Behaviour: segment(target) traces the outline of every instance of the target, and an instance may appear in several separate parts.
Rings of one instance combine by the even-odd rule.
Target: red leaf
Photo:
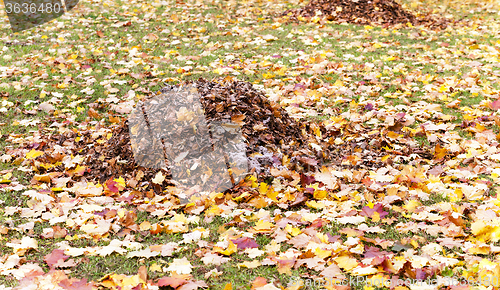
[[[187,282],[186,280],[181,278],[175,277],[164,277],[158,280],[158,286],[162,287],[163,286],[169,286],[175,289],[184,284]]]
[[[496,110],[500,109],[500,98],[498,99],[497,100],[490,103],[489,105],[491,109],[496,111]]]
[[[45,256],[44,255],[44,260],[50,268],[52,268],[58,264],[61,263],[62,263],[70,256],[64,255],[64,250],[59,249],[55,249],[49,254]]]
[[[379,203],[377,203],[371,209],[369,206],[365,206],[363,207],[361,212],[360,213],[361,216],[372,217],[372,215],[376,212],[378,212],[381,219],[382,218],[384,217],[389,213],[383,210],[383,204]]]
[[[65,279],[61,281],[58,285],[65,289],[70,290],[90,290],[95,289],[92,287],[92,283],[87,283],[86,279],[79,280],[75,278],[70,278],[72,279]]]
[[[233,243],[237,245],[238,249],[255,248],[259,248],[259,246],[254,239],[247,237],[243,237],[238,239],[232,240]]]
[[[301,182],[301,183],[304,187],[308,185],[316,182],[316,180],[314,176],[310,175],[306,175],[302,173],[300,174]]]

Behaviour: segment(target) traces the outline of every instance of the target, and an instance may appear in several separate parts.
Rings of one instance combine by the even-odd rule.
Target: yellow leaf
[[[145,221],[143,222],[139,225],[139,229],[142,231],[145,231],[150,230],[151,226],[150,222],[149,221]]]
[[[313,195],[315,199],[322,200],[320,199],[325,199],[327,195],[327,192],[324,190],[315,190]]]
[[[285,76],[287,71],[287,68],[285,67],[283,67],[275,71],[276,74],[280,76]]]
[[[314,252],[318,258],[324,259],[328,257],[332,254],[332,250],[324,250],[318,247],[318,248],[315,249]]]
[[[302,231],[298,228],[297,227],[293,227],[293,226],[289,224],[285,226],[285,229],[290,235],[295,236],[299,235],[301,232]]]
[[[468,251],[470,254],[477,255],[479,254],[484,255],[488,255],[490,251],[490,246],[486,245],[482,246],[480,246],[469,248]]]
[[[233,289],[232,284],[233,283],[227,283],[224,288],[224,290],[232,290]]]
[[[40,151],[33,149],[31,151],[26,154],[26,158],[29,159],[34,159],[44,154],[44,152],[42,151]]]
[[[392,155],[386,155],[382,157],[381,160],[383,162],[387,161],[391,156]]]
[[[257,260],[253,260],[255,261],[247,261],[238,264],[238,267],[242,267],[251,269],[256,268],[262,264]]]
[[[417,200],[409,200],[411,201],[407,201],[407,202],[404,206],[403,204],[403,209],[405,209],[410,212],[413,212],[417,207],[421,205],[421,203]]]
[[[139,275],[135,275],[131,276],[125,276],[121,282],[118,286],[125,286],[128,288],[132,288],[138,285],[143,282],[142,279],[140,279]]]
[[[214,251],[224,255],[229,256],[237,251],[237,246],[230,240],[229,239],[229,244],[227,249],[223,250],[223,249],[218,247],[214,247]]]
[[[121,177],[117,179],[114,179],[114,181],[121,185],[121,186],[126,187],[126,185],[125,181],[123,177]]]
[[[338,78],[334,84],[334,86],[339,87],[343,87],[344,86],[342,81],[339,79]]]
[[[348,256],[346,255],[342,255],[344,256],[340,256],[334,259],[336,263],[337,263],[339,267],[344,269],[345,271],[349,271],[354,268],[358,266],[358,263],[356,259]]]
[[[325,207],[325,204],[324,203],[320,203],[314,200],[309,200],[311,201],[307,201],[306,204],[308,207],[316,209],[321,209]]]
[[[254,225],[254,230],[258,231],[259,232],[266,232],[271,230],[274,226],[271,222],[262,220],[263,219],[259,219],[256,223],[255,227]]]
[[[246,198],[250,196],[251,196],[251,194],[247,192],[244,192],[244,193],[238,196],[233,198],[234,201],[238,202],[245,199]]]
[[[165,176],[163,175],[161,171],[159,171],[155,176],[152,181],[153,183],[158,184],[162,184],[165,179]]]
[[[161,266],[156,263],[155,263],[151,265],[149,269],[150,271],[155,272],[162,272],[162,266]]]
[[[271,188],[267,193],[267,197],[277,202],[278,200],[277,201],[277,196],[279,192],[275,191]]]
[[[225,210],[223,210],[216,205],[212,205],[209,209],[205,211],[206,215],[209,216],[215,216],[220,214]]]
[[[392,139],[397,139],[401,137],[401,135],[396,133],[397,132],[390,131],[385,135],[388,137]]]
[[[243,43],[241,42],[235,42],[233,46],[233,49],[236,50],[243,48]]]
[[[261,182],[259,186],[259,190],[260,194],[264,195],[268,192],[269,188],[269,185],[267,183],[263,182]]]
[[[265,79],[270,79],[274,77],[275,75],[271,73],[264,73],[263,76]]]
[[[483,220],[478,220],[471,224],[471,230],[472,234],[476,236],[479,240],[486,242],[490,241],[490,240],[494,242],[498,241],[500,238],[500,227],[486,224]]]

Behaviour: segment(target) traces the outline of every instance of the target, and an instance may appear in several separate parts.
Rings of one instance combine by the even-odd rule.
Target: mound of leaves
[[[259,173],[265,172],[269,173],[269,166],[284,167],[281,160],[285,154],[298,163],[314,159],[313,151],[308,148],[307,136],[303,135],[301,126],[294,121],[279,105],[268,101],[263,93],[253,88],[252,84],[246,82],[229,80],[211,81],[201,79],[193,83],[197,87],[207,122],[229,122],[236,123],[241,126],[241,132],[247,143],[246,152],[250,162],[250,168]],[[37,162],[53,164],[64,160],[58,158],[54,148],[65,148],[67,154],[83,156],[82,169],[76,175],[87,181],[98,182],[102,184],[116,178],[122,177],[129,182],[131,187],[139,187],[143,189],[152,188],[158,193],[167,186],[173,185],[170,180],[171,175],[169,170],[165,168],[160,169],[166,178],[161,182],[150,182],[160,170],[141,167],[135,161],[132,149],[128,121],[124,119],[120,123],[104,128],[98,123],[96,127],[89,126],[83,129],[49,136],[43,143],[34,145],[37,150],[43,150],[47,154],[37,158]],[[168,92],[175,87],[168,86],[159,91],[168,98]],[[64,171],[64,164],[47,171]],[[293,167],[296,163],[291,163],[288,167]]]
[[[369,24],[383,26],[390,26],[400,24],[424,25],[433,28],[446,28],[448,21],[445,19],[439,19],[430,15],[424,16],[416,16],[409,11],[406,11],[399,3],[394,0],[311,0],[305,7],[287,11],[282,15],[287,15],[296,20],[300,17],[311,18],[319,14],[329,21],[344,22],[363,25]]]

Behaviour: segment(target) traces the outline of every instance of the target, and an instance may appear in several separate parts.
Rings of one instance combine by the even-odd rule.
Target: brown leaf
[[[88,116],[95,119],[100,119],[100,117],[101,117],[97,111],[92,108],[89,108],[87,112]]]

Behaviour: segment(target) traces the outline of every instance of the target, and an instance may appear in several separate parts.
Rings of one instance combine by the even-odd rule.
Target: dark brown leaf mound
[[[270,103],[262,93],[254,89],[250,83],[239,81],[222,81],[218,82],[201,79],[194,83],[198,89],[205,112],[205,117],[209,123],[214,121],[235,122],[242,125],[241,130],[243,136],[247,142],[247,155],[262,151],[264,147],[267,151],[290,156],[300,154],[309,153],[305,139],[302,135],[300,126],[277,104]],[[88,164],[94,176],[100,176],[100,182],[104,181],[113,176],[122,176],[133,171],[138,167],[134,160],[131,147],[128,123],[125,122],[113,130],[113,137],[102,146],[91,148]],[[152,177],[157,170],[141,168],[146,177]],[[128,160],[129,162],[124,164],[115,162],[119,160]],[[166,87],[161,91],[167,93],[172,88]],[[104,158],[105,162],[91,162]]]
[[[401,5],[394,0],[313,0],[304,7],[299,9],[285,11],[284,15],[290,15],[293,20],[300,16],[308,18],[316,16],[317,12],[321,12],[321,14],[326,20],[340,22],[346,22],[356,24],[365,25],[370,24],[382,26],[390,26],[400,24],[424,25],[433,28],[446,28],[448,21],[445,19],[439,19],[429,16],[424,16],[418,17],[410,12],[403,9]]]

